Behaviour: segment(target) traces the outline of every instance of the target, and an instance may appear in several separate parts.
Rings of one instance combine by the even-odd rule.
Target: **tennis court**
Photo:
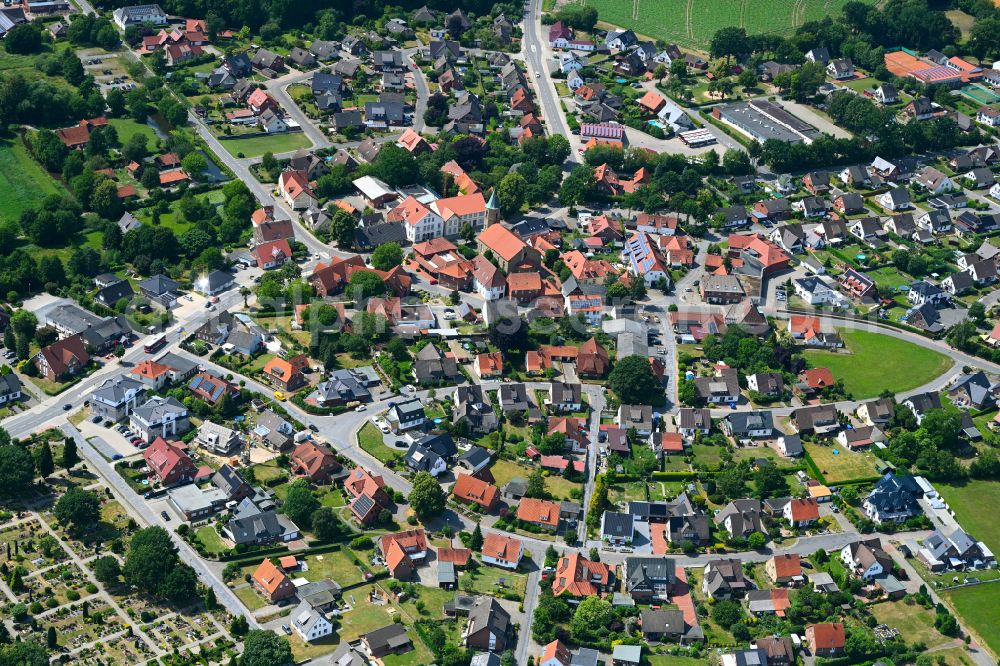
[[[1000,95],[979,84],[970,84],[961,89],[962,94],[979,103],[988,105],[1000,101]]]

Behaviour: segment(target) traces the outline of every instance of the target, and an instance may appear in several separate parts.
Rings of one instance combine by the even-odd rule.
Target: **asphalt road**
[[[573,142],[562,112],[559,100],[546,63],[548,48],[547,36],[541,23],[540,14],[543,0],[530,0],[527,6],[527,15],[523,25],[522,54],[528,66],[527,78],[534,81],[541,113],[550,135],[560,134]],[[579,163],[581,159],[577,151],[572,150],[568,161]]]

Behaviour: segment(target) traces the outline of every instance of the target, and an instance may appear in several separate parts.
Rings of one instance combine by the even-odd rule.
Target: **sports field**
[[[745,27],[749,34],[771,33],[787,35],[806,22],[821,19],[829,15],[838,15],[848,0],[580,0],[585,4],[596,8],[601,21],[633,30],[652,39],[662,39],[685,47],[706,50],[714,33],[720,28],[736,25]]]

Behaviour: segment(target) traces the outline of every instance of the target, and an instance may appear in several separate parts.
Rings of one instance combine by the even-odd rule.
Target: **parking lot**
[[[112,458],[116,454],[126,458],[140,453],[140,449],[130,442],[131,436],[127,437],[114,428],[108,428],[101,424],[95,424],[89,416],[78,428],[85,438],[89,441],[106,457]],[[112,451],[111,456],[106,455],[108,451]],[[96,440],[100,439],[100,445]]]
[[[126,91],[136,87],[136,83],[132,81],[127,72],[121,55],[108,52],[98,48],[78,49],[77,54],[81,60],[87,73],[93,76],[102,93],[106,94],[111,89]]]

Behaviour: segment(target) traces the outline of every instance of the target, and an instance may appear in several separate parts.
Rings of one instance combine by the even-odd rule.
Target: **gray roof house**
[[[755,532],[764,532],[761,520],[761,504],[759,500],[751,499],[738,499],[732,501],[715,516],[715,523],[724,527],[732,537],[746,537]]]
[[[286,516],[278,513],[272,509],[264,510],[259,507],[250,498],[246,498],[235,508],[233,517],[223,528],[224,533],[236,544],[259,544],[291,541],[299,536],[298,527]]]

